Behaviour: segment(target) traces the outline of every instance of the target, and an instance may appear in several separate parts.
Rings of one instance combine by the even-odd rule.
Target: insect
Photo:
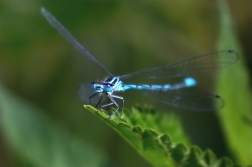
[[[96,81],[91,83],[91,86],[95,93],[89,97],[89,103],[91,104],[92,100],[95,96],[99,96],[99,100],[96,105],[97,108],[105,95],[110,100],[107,104],[100,106],[102,108],[113,105],[117,107],[110,116],[108,120],[120,109],[120,119],[122,115],[122,109],[124,105],[124,98],[115,94],[117,92],[122,92],[131,89],[141,90],[147,95],[164,103],[177,107],[193,110],[202,110],[202,111],[219,109],[224,106],[224,100],[218,95],[209,94],[185,88],[192,87],[197,85],[196,79],[190,76],[193,74],[198,74],[207,72],[228,66],[236,62],[239,58],[236,52],[232,50],[226,50],[190,58],[163,66],[146,69],[119,76],[112,74],[77,41],[70,33],[52,14],[42,7],[41,11],[43,15],[52,26],[69,42],[78,50],[90,60],[103,70],[107,75],[106,79],[102,81]],[[180,82],[169,84],[131,84],[125,83],[121,80],[133,77],[141,77],[155,78],[178,77],[184,77]],[[118,99],[122,101],[122,106],[119,105],[115,99]]]

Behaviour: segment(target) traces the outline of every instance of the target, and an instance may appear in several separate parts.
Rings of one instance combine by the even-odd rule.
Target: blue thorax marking
[[[91,86],[95,91],[100,93],[104,92],[109,93],[113,93],[115,91],[124,91],[123,84],[123,82],[121,81],[119,76],[112,76],[108,78],[103,81],[99,82],[100,81],[92,82]]]

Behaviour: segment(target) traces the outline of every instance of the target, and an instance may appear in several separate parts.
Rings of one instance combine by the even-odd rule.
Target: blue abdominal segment
[[[191,87],[196,85],[196,81],[195,79],[191,77],[188,77],[186,78],[181,82],[173,84],[166,84],[160,85],[162,84],[124,84],[124,90],[133,89],[143,90],[146,89],[156,91],[156,90],[163,91],[179,89],[187,87]]]

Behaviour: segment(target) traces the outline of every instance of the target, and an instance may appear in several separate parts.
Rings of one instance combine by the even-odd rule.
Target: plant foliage
[[[168,115],[161,112],[157,112],[149,107],[140,107],[132,108],[132,110],[123,110],[124,116],[123,121],[119,117],[119,112],[113,117],[109,120],[108,119],[109,117],[107,113],[99,110],[89,105],[85,105],[84,107],[91,112],[97,116],[105,122],[110,126],[119,134],[141,155],[154,166],[165,166],[170,167],[178,166],[189,167],[193,166],[195,167],[216,166],[214,167],[223,166],[229,166],[227,167],[235,166],[229,158],[225,157],[217,159],[215,155],[212,151],[208,149],[203,151],[197,146],[190,146],[187,138],[182,129],[179,119],[173,114]]]

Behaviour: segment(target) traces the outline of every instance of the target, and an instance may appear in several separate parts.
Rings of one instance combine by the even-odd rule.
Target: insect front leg
[[[96,109],[102,100],[104,95],[103,93],[96,92],[98,93],[96,93],[89,97],[89,103],[91,106],[91,99],[99,94],[100,94],[100,98],[96,105],[95,106]]]
[[[99,92],[98,92],[94,94],[89,97],[89,103],[91,106],[91,99],[95,96],[99,94]]]
[[[102,101],[104,94],[101,94],[100,98],[98,102],[95,107],[97,108],[101,101]]]

